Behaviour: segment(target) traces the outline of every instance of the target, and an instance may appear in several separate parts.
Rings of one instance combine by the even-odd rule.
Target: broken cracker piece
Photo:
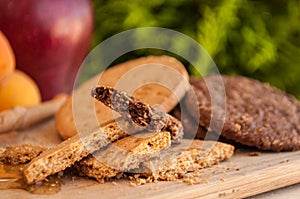
[[[173,143],[180,143],[180,141],[183,137],[183,128],[181,122],[172,116],[168,114],[156,107],[151,106],[131,96],[124,92],[111,87],[105,86],[95,86],[91,91],[91,96],[105,105],[109,107],[113,110],[121,114],[125,118],[139,126],[145,127],[147,130],[152,132],[167,131],[171,133],[171,138]]]
[[[111,123],[94,132],[81,137],[77,135],[72,137],[53,147],[45,151],[35,158],[24,168],[23,172],[25,180],[28,184],[32,184],[36,182],[40,181],[44,179],[48,176],[56,173],[63,170],[72,165],[77,161],[96,151],[114,141],[121,138],[126,136],[126,129],[120,129],[116,123]],[[128,122],[128,129],[132,125]]]
[[[107,149],[99,151],[92,156],[92,155],[76,164],[76,168],[81,176],[88,176],[96,179],[100,182],[104,182],[104,179],[115,177],[122,174],[124,170],[125,171],[138,168],[141,162],[142,162],[157,155],[158,152],[164,149],[169,147],[171,144],[171,138],[169,132],[160,132],[155,134],[153,133],[145,133],[133,136],[126,137],[111,144]]]
[[[219,142],[198,140],[193,140],[191,144],[191,140],[184,139],[181,144],[177,145],[162,152],[158,157],[142,163],[142,165],[140,169],[135,172],[141,173],[141,176],[152,179],[152,181],[158,180],[171,181],[175,181],[183,177],[189,172],[197,171],[203,168],[209,167],[231,157],[234,152],[234,146],[227,144]]]
[[[3,164],[14,165],[23,164],[28,162],[43,152],[46,148],[42,146],[36,146],[29,144],[22,144],[24,145],[14,146],[9,146],[0,150],[0,162]]]

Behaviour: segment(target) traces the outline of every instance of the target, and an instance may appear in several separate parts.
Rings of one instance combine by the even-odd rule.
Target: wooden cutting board
[[[231,159],[213,167],[214,168],[203,169],[203,173],[200,179],[203,183],[195,185],[189,185],[177,182],[164,182],[152,183],[135,187],[130,185],[128,181],[111,181],[101,184],[93,180],[79,177],[74,180],[66,179],[59,193],[52,195],[34,195],[22,190],[0,190],[0,199],[12,199],[17,198],[28,199],[35,198],[39,199],[44,198],[50,199],[65,198],[140,198],[235,198],[239,198],[251,196],[268,191],[294,184],[300,183],[300,151],[292,152],[275,153],[269,152],[262,152],[257,156],[250,156],[252,152],[258,152],[254,149],[244,149],[237,149],[235,154]],[[29,130],[20,132],[13,131],[7,134],[0,135],[0,147],[24,143],[40,144],[50,146],[59,143],[61,140],[55,131],[53,118]]]

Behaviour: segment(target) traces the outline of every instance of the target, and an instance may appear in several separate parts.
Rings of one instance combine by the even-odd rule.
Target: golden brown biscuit
[[[96,129],[101,125],[105,124],[115,118],[112,111],[102,103],[94,101],[90,95],[90,90],[96,85],[103,85],[117,88],[121,88],[130,94],[133,92],[133,96],[146,103],[151,105],[160,104],[165,110],[167,112],[171,111],[189,88],[188,81],[189,76],[183,64],[174,58],[166,56],[150,56],[136,59],[111,67],[102,74],[96,76],[86,82],[77,89],[66,101],[57,113],[55,119],[55,124],[59,133],[63,138],[67,138],[77,134],[78,130],[81,133],[94,131]],[[130,90],[134,86],[138,86],[137,90]]]

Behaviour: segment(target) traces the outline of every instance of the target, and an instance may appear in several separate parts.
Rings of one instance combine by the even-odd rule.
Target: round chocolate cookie
[[[185,105],[193,118],[199,120],[199,125],[213,131],[217,130],[217,128],[222,122],[223,126],[221,131],[221,135],[230,140],[249,146],[253,146],[260,149],[276,151],[287,151],[300,149],[300,103],[296,98],[268,85],[249,78],[238,76],[221,76],[214,75],[200,79],[191,77],[190,82],[197,96],[199,110],[193,108],[189,108],[189,104],[192,104],[191,100],[193,97],[188,94],[185,98]],[[223,83],[218,85],[215,82],[221,77]],[[212,99],[219,99],[216,103],[212,103]],[[199,113],[200,110],[200,118],[195,118]]]

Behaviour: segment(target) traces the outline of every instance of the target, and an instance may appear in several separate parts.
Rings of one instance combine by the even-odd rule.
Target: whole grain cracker
[[[101,150],[78,162],[75,166],[81,176],[86,176],[91,177],[97,179],[97,181],[102,182],[106,179],[122,175],[123,171],[127,171],[138,168],[141,162],[142,162],[157,155],[158,152],[169,147],[171,144],[170,132],[160,132],[158,133],[144,133],[132,136],[128,136],[113,143],[104,150]]]

